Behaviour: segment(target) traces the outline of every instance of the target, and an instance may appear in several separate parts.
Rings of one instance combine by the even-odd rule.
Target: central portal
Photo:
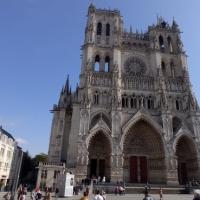
[[[160,134],[148,123],[144,120],[140,120],[131,127],[129,129],[126,135],[124,142],[124,147],[123,151],[124,155],[123,170],[124,179],[126,182],[137,183],[147,183],[147,181],[150,183],[166,183],[166,175],[164,147]]]
[[[148,179],[147,178],[147,158],[143,156],[131,156],[130,159],[130,182],[133,183],[146,183]]]

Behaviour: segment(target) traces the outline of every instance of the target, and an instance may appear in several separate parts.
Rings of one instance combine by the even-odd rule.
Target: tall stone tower
[[[49,162],[65,162],[68,170],[74,173],[77,180],[94,176],[106,177],[106,181],[121,181],[137,183],[147,183],[183,184],[194,178],[200,180],[200,114],[197,102],[192,92],[188,70],[187,57],[183,49],[178,24],[173,20],[171,25],[159,17],[156,24],[148,27],[148,31],[141,33],[124,30],[122,17],[118,10],[110,10],[96,9],[92,3],[89,7],[85,32],[85,39],[82,48],[82,61],[79,85],[74,93],[70,91],[69,78],[61,92],[59,103],[53,109],[54,114],[49,147]]]

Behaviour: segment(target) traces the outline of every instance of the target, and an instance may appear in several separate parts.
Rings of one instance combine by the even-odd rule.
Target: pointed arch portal
[[[177,171],[178,169],[178,176],[179,184],[185,184],[189,181],[193,180],[194,179],[198,179],[199,177],[199,169],[198,164],[197,153],[193,139],[186,135],[182,135],[178,140],[176,144],[176,153],[178,165]]]
[[[96,133],[93,136],[90,140],[88,148],[89,155],[88,172],[88,177],[94,177],[92,176],[99,177],[99,175],[102,179],[104,175],[107,179],[110,179],[111,169],[111,145],[110,141],[108,137],[104,132],[100,130]]]
[[[152,126],[147,122],[142,119],[132,125],[128,130],[125,136],[123,145],[124,163],[123,162],[124,179],[126,182],[139,183],[146,183],[147,181],[151,183],[166,183],[166,175],[165,158],[165,154],[164,145],[160,133]]]

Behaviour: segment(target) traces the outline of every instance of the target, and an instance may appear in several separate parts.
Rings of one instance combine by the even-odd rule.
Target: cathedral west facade
[[[144,33],[129,31],[124,30],[122,18],[118,10],[110,10],[96,9],[94,5],[89,5],[84,43],[82,47],[82,63],[80,75],[80,81],[74,93],[70,90],[68,78],[65,86],[62,90],[58,104],[54,105],[52,127],[49,146],[48,158],[50,163],[65,163],[67,170],[74,173],[77,180],[95,176],[105,176],[108,181],[114,182],[118,180],[133,183],[146,183],[183,184],[192,179],[200,179],[200,114],[197,102],[192,92],[188,71],[187,58],[181,41],[179,27],[175,21],[170,25],[161,18]]]

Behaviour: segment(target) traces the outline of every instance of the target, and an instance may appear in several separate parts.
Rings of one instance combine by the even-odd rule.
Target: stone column
[[[123,155],[121,154],[117,154],[119,155],[114,154],[116,155],[112,155],[111,162],[111,182],[115,182],[113,183],[119,182],[123,182],[123,167],[122,169]]]
[[[77,159],[76,163],[75,176],[76,181],[81,181],[83,179],[87,178],[87,171],[89,160],[88,156],[88,152],[84,143],[85,142],[83,142],[79,144],[78,151]]]
[[[176,156],[171,156],[167,158],[166,159],[166,165],[167,167],[166,172],[167,178],[166,176],[167,180],[167,185],[179,185],[178,178],[178,172],[177,168],[178,168],[177,160]]]

